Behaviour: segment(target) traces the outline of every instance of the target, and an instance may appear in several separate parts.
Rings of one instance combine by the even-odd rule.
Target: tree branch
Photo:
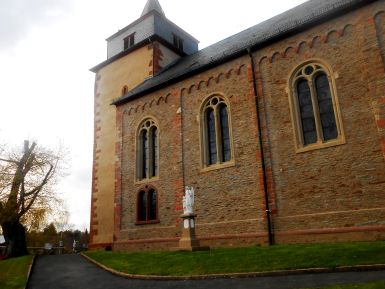
[[[0,161],[2,161],[10,163],[18,164],[19,162],[15,160],[6,159],[0,158]]]
[[[31,207],[35,201],[40,192],[44,186],[47,182],[51,175],[52,170],[53,172],[54,166],[52,165],[50,165],[50,169],[49,169],[40,185],[30,192],[28,194],[32,194],[33,191],[33,195],[32,198],[30,202],[19,214],[19,218],[25,214]],[[27,195],[27,194],[25,195],[26,197]]]

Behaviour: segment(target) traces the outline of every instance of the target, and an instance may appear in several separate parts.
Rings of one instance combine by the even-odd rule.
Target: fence
[[[46,246],[42,247],[27,247],[28,251],[29,252],[33,254],[44,255],[60,255],[65,253],[65,251],[64,247],[57,247],[49,246]]]

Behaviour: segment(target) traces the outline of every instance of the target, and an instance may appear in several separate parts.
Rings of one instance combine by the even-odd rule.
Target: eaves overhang
[[[90,71],[96,73],[101,69],[106,66],[127,55],[134,51],[139,49],[154,42],[159,42],[166,47],[182,57],[186,56],[186,53],[177,48],[161,37],[155,34],[138,43],[131,47],[117,54],[97,65],[91,68]]]

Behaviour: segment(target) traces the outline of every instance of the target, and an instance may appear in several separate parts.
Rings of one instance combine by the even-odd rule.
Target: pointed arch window
[[[145,186],[139,190],[137,197],[137,219],[136,224],[138,225],[142,224],[155,223],[159,222],[158,217],[158,196],[157,191],[154,187],[150,186]]]
[[[310,61],[301,65],[295,70],[290,79],[291,93],[290,101],[297,151],[300,152],[319,148],[332,146],[345,143],[337,96],[336,93],[335,81],[330,69],[325,65],[317,61]]]
[[[229,107],[224,97],[217,95],[215,95],[206,100],[202,107],[201,116],[201,121],[202,159],[203,167],[208,167],[218,165],[226,164],[233,161],[233,156],[231,132]]]
[[[158,176],[158,161],[159,151],[158,129],[155,123],[152,119],[147,119],[142,122],[139,128],[138,138],[137,143],[137,178],[139,181],[153,178]]]

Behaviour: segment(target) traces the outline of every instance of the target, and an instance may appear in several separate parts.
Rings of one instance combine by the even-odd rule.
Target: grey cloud
[[[72,185],[70,186],[76,187],[80,189],[86,189],[87,191],[90,189],[91,179],[91,173],[92,171],[91,166],[91,162],[86,166],[75,168],[71,168],[73,169],[69,172],[70,174],[67,178],[68,182]]]
[[[31,27],[40,25],[43,26],[52,24],[60,18],[65,17],[71,10],[71,0],[0,0],[0,50],[10,49],[26,36],[31,28]]]

